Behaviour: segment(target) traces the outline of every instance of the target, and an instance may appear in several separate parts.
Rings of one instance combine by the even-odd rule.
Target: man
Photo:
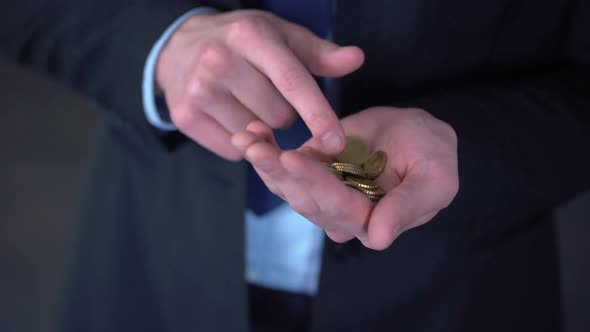
[[[253,314],[248,316],[244,257],[245,165],[226,161],[247,158],[267,185],[306,218],[326,231],[317,290],[311,289],[311,313],[289,316],[312,331],[434,331],[559,330],[559,300],[553,207],[589,186],[588,86],[590,51],[587,33],[590,8],[586,1],[498,1],[479,3],[464,1],[338,1],[332,28],[335,43],[360,47],[338,47],[269,12],[243,11],[239,2],[149,1],[138,2],[23,2],[4,9],[2,48],[20,62],[40,68],[97,99],[109,114],[98,151],[98,160],[84,209],[64,324],[67,330],[84,331],[245,331],[258,320],[254,288],[250,288]],[[358,135],[389,154],[391,166],[380,181],[389,192],[376,206],[331,178],[309,157],[322,158],[342,150],[344,135]],[[144,115],[140,89],[148,55],[166,31],[173,31],[158,54],[154,80],[164,93],[172,123]],[[287,126],[298,113],[314,136],[298,151],[280,152],[269,129]],[[310,75],[341,77],[339,122]],[[169,30],[177,18],[201,5],[220,11],[194,14]],[[462,190],[446,210],[457,189],[457,167]],[[289,311],[270,307],[284,317]]]

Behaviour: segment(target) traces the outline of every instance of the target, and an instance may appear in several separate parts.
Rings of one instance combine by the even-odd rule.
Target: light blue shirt
[[[245,236],[246,268],[245,277],[248,282],[269,288],[311,295],[316,295],[318,287],[324,234],[323,230],[292,210],[288,204],[284,203],[262,216],[258,216],[249,210],[245,212],[246,231]],[[176,29],[189,18],[195,15],[217,12],[213,9],[205,7],[201,7],[192,10],[179,17],[161,36],[154,45],[146,60],[142,85],[142,91],[143,103],[146,117],[151,125],[165,131],[176,131],[175,125],[162,119],[158,110],[154,94],[155,68],[160,53]]]

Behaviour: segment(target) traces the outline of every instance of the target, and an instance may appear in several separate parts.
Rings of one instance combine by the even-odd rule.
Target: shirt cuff
[[[144,66],[142,88],[142,98],[145,115],[149,123],[153,126],[164,131],[174,131],[178,128],[169,120],[162,119],[161,113],[168,114],[164,100],[156,100],[155,91],[155,68],[160,54],[162,50],[175,31],[187,20],[191,17],[197,15],[215,13],[219,11],[209,7],[199,7],[185,13],[170,25],[153,46],[147,58]]]

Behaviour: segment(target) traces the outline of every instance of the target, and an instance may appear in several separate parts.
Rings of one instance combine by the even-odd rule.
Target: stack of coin
[[[325,168],[345,184],[363,193],[365,196],[373,201],[378,201],[385,195],[385,191],[381,189],[377,183],[373,181],[382,173],[385,168],[387,161],[387,155],[382,151],[372,151],[366,142],[360,138],[355,136],[348,136],[346,147],[342,153],[336,157],[336,161],[331,163],[321,163]]]

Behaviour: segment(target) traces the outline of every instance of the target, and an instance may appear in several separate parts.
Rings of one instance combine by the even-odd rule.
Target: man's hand
[[[246,131],[237,134],[231,139],[235,147],[243,152],[270,189],[290,204],[294,210],[324,229],[329,237],[336,242],[344,242],[356,237],[368,248],[380,250],[386,249],[404,231],[428,222],[441,210],[449,205],[458,192],[457,138],[453,128],[420,109],[400,109],[388,107],[375,107],[350,116],[341,121],[346,134],[363,138],[373,150],[383,150],[389,156],[386,168],[376,182],[388,193],[377,203],[373,203],[361,193],[347,186],[327,171],[317,160],[330,161],[322,151],[316,139],[312,139],[295,151],[280,151],[273,139],[272,130],[262,123],[258,122],[250,124]]]
[[[258,11],[237,11],[226,14],[196,16],[186,21],[173,36],[162,52],[156,67],[156,82],[165,94],[173,123],[185,134],[209,150],[229,160],[240,160],[243,154],[231,145],[231,136],[235,133],[244,130],[249,123],[259,120],[273,128],[285,127],[292,123],[297,112],[310,129],[314,137],[321,142],[322,152],[335,154],[342,150],[345,143],[343,130],[336,116],[312,76],[340,77],[358,69],[364,61],[363,51],[356,47],[340,47],[330,42],[319,38],[304,28],[281,19],[269,13]]]

